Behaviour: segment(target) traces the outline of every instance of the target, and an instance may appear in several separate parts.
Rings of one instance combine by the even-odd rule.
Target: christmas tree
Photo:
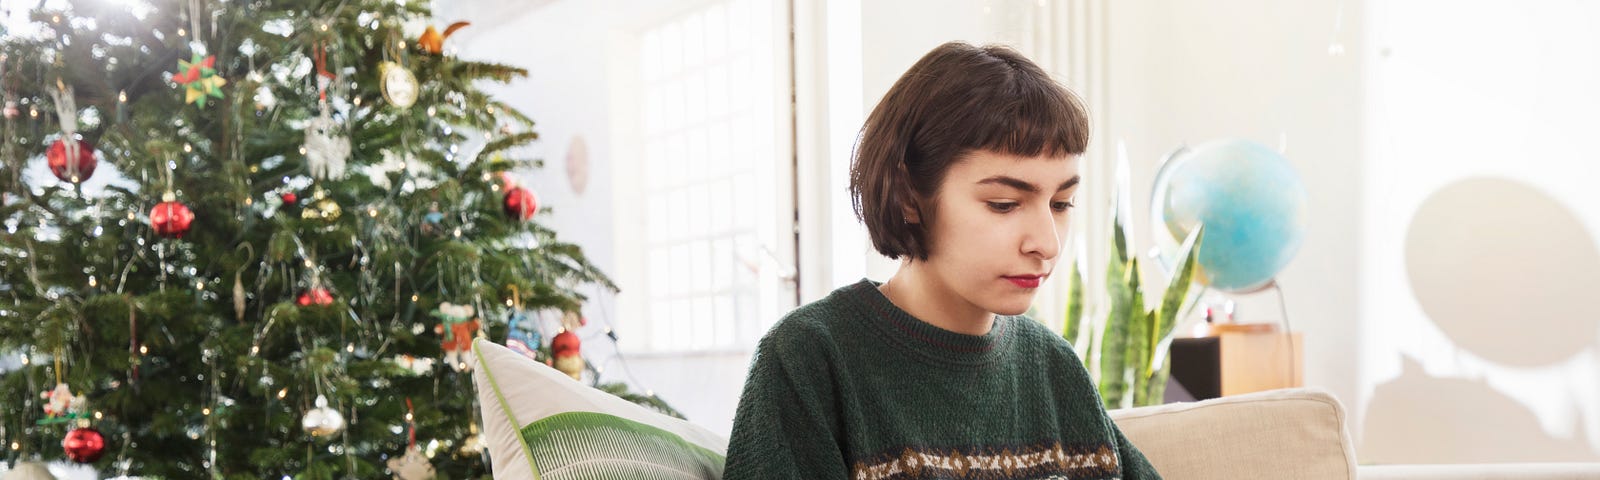
[[[158,478],[387,478],[427,471],[405,462],[423,459],[443,478],[488,478],[489,468],[476,443],[477,406],[464,350],[475,335],[504,341],[509,319],[522,312],[578,312],[588,288],[616,288],[582,253],[536,221],[537,197],[509,174],[540,166],[515,154],[537,138],[531,118],[484,94],[479,85],[526,75],[520,67],[455,58],[448,45],[449,28],[432,18],[425,2],[400,0],[87,0],[42,2],[0,37],[0,93],[4,98],[0,219],[0,349],[16,367],[0,376],[0,442],[7,459],[88,462],[103,474]]]

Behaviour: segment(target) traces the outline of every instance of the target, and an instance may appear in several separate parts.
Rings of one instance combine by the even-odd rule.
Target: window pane
[[[718,119],[711,124],[707,131],[707,146],[706,161],[709,169],[708,176],[714,178],[723,176],[730,172],[733,166],[730,151],[730,145],[732,141],[727,119]]]
[[[716,300],[715,325],[715,342],[719,345],[732,345],[735,341],[735,327],[734,298],[732,294],[719,296]]]
[[[692,311],[694,316],[693,325],[693,337],[691,341],[692,348],[703,349],[712,346],[716,334],[715,329],[714,314],[710,299],[705,297],[693,299],[693,306]]]
[[[703,65],[705,61],[704,24],[701,14],[690,14],[685,20],[682,27],[684,60],[684,68],[689,69],[694,69]]]
[[[662,78],[670,77],[675,75],[683,69],[682,35],[680,27],[675,24],[669,24],[660,30],[661,58],[661,70]]]
[[[669,275],[671,276],[669,294],[675,296],[680,296],[688,293],[687,284],[684,280],[689,273],[689,267],[688,246],[680,244],[673,247],[670,261],[671,267]]]
[[[706,101],[707,97],[706,86],[706,77],[704,71],[694,70],[683,77],[683,90],[685,106],[684,117],[684,125],[693,126],[704,122],[706,117]]]
[[[713,241],[711,255],[712,287],[717,290],[725,290],[732,285],[734,258],[732,239],[724,238]]]
[[[650,298],[664,298],[670,293],[668,289],[672,282],[670,272],[670,256],[666,248],[655,248],[650,250],[650,290],[649,294]]]
[[[693,331],[690,325],[693,314],[691,310],[692,306],[690,301],[686,299],[674,300],[674,325],[671,334],[673,339],[672,343],[675,348],[683,348],[688,347],[691,343],[691,338]]]
[[[693,288],[696,293],[705,293],[711,289],[711,277],[710,246],[708,241],[696,241],[691,244],[691,255],[690,260],[693,273]]]
[[[709,62],[713,63],[723,60],[727,50],[727,28],[725,7],[721,5],[714,5],[706,11],[704,19],[704,39],[705,59]]]

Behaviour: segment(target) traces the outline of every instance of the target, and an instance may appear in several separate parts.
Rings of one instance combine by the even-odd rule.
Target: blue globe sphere
[[[1154,235],[1168,263],[1178,246],[1197,225],[1204,224],[1205,231],[1198,257],[1196,280],[1217,289],[1232,292],[1249,292],[1267,286],[1295,255],[1303,239],[1307,223],[1307,195],[1302,181],[1287,160],[1270,148],[1247,140],[1226,139],[1208,142],[1192,148],[1181,148],[1168,156],[1157,174],[1151,203]]]

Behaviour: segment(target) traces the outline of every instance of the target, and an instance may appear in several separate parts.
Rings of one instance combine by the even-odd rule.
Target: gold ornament
[[[475,423],[469,423],[469,436],[462,440],[461,444],[458,450],[458,455],[466,457],[480,455],[486,449],[480,439],[478,427]]]
[[[406,109],[413,105],[417,99],[420,89],[416,78],[413,73],[403,66],[394,62],[383,62],[380,66],[380,75],[381,81],[380,88],[386,101],[397,108]]]
[[[342,213],[342,208],[330,197],[322,190],[318,188],[313,195],[314,200],[311,205],[301,211],[301,215],[303,219],[320,219],[331,222],[337,220]]]

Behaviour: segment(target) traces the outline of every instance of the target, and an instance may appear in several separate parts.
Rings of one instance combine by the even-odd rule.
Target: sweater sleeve
[[[1107,420],[1114,435],[1120,464],[1124,480],[1159,480],[1162,478],[1142,453],[1124,435],[1116,424],[1108,418]]]
[[[831,376],[820,350],[789,345],[786,349],[781,335],[769,335],[757,349],[736,414],[729,444],[724,480],[779,479],[848,479],[848,466],[842,450],[840,421]]]

